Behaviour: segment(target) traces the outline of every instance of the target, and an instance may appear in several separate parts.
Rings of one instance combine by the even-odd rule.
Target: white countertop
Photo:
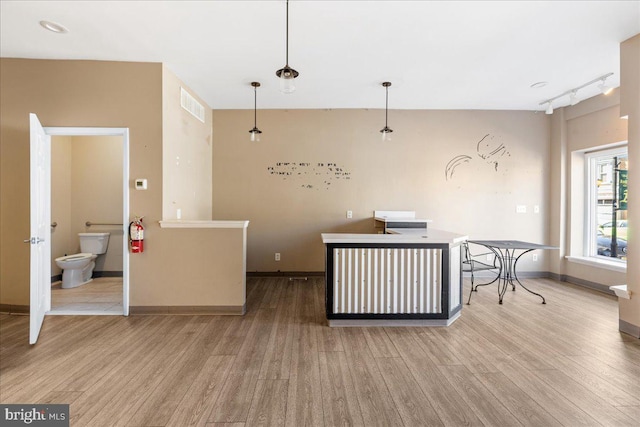
[[[432,222],[432,220],[426,219],[421,219],[405,217],[387,217],[377,216],[373,218],[377,221],[385,222],[386,223],[391,222],[422,223],[428,223]]]
[[[240,221],[232,220],[163,220],[159,222],[161,228],[243,228],[247,228],[249,224],[249,220],[238,220]]]
[[[382,244],[387,243],[410,244],[422,244],[426,243],[445,244],[458,244],[468,239],[468,236],[441,230],[420,228],[414,229],[401,228],[397,229],[387,229],[389,234],[362,234],[340,233],[322,233],[323,243],[327,244],[334,243],[367,243]]]

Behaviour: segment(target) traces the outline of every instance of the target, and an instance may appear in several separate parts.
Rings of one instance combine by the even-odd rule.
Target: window
[[[628,161],[627,146],[618,148],[588,153],[585,156],[587,183],[585,230],[585,256],[611,259],[626,263],[627,245],[627,179]]]

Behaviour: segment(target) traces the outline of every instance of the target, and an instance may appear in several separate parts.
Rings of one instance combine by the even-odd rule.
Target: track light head
[[[573,106],[579,103],[580,101],[577,97],[577,90],[573,90],[570,95],[570,105]]]
[[[553,114],[553,110],[552,103],[550,102],[548,102],[548,105],[545,111],[546,114],[549,115]]]
[[[606,78],[607,77],[603,78],[601,83],[598,87],[602,94],[607,95],[609,95],[613,90],[613,88],[607,85],[606,84]]]

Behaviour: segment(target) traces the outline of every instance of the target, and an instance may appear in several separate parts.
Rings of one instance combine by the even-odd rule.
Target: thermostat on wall
[[[147,188],[147,179],[135,179],[135,189],[138,190],[146,190]]]

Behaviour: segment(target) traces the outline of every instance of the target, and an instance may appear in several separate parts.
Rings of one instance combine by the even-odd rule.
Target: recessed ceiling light
[[[67,28],[57,23],[49,21],[43,20],[39,22],[42,27],[52,32],[56,33],[60,33],[60,34],[69,32]]]
[[[535,83],[530,86],[532,88],[541,88],[547,85],[549,83],[545,81],[540,81]]]

